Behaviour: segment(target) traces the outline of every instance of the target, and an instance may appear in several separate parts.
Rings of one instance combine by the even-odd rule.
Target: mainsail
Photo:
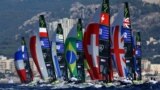
[[[127,2],[125,2],[124,13],[123,26],[124,40],[124,46],[126,50],[125,56],[127,69],[128,69],[127,77],[132,77],[133,79],[134,71],[134,67],[133,69],[134,65],[134,61],[133,63],[134,60],[133,53],[133,44],[131,43],[133,43],[132,39],[133,41],[132,37],[133,35],[132,34],[131,23],[130,18],[129,7]]]
[[[35,64],[40,75],[43,80],[44,78],[44,80],[49,78],[48,75],[46,67],[43,56],[42,51],[41,45],[38,35],[34,35],[30,37],[30,46],[29,44],[30,48],[31,55]]]
[[[103,0],[101,13],[100,18],[100,27],[99,31],[100,29],[99,34],[99,51],[100,67],[100,72],[102,73],[103,79],[104,80],[109,81],[109,78],[111,82],[111,79],[112,65],[110,57],[110,11],[109,4],[109,0]],[[109,77],[110,75],[110,79]]]
[[[62,76],[62,77],[64,80],[68,80],[68,72],[67,63],[64,57],[64,39],[62,25],[60,24],[57,25],[56,34],[56,46],[57,56],[59,63]]]
[[[51,80],[55,80],[56,78],[54,67],[54,64],[52,58],[51,50],[51,46],[48,35],[48,32],[47,32],[45,20],[43,15],[40,15],[39,20],[39,24],[40,28],[39,29],[39,33],[41,45],[43,56],[47,70],[49,77],[53,79]]]
[[[21,45],[22,57],[24,61],[26,72],[26,76],[27,82],[31,82],[33,79],[33,75],[30,64],[28,50],[26,44],[25,39],[23,36],[21,40]]]
[[[137,79],[139,80],[143,80],[142,79],[141,71],[142,73],[141,68],[141,60],[142,56],[141,43],[141,39],[140,32],[136,32],[136,47],[134,48],[136,48],[135,52],[136,58],[136,64],[137,66],[136,71],[138,75]]]
[[[51,45],[52,43],[51,47],[52,47],[51,51],[52,49],[51,53],[52,51],[52,57],[54,64],[55,71],[56,77],[57,78],[61,79],[62,75],[60,68],[60,67],[57,56],[56,45],[56,32],[54,30],[53,34],[52,41]]]
[[[84,63],[85,57],[84,53],[83,46],[82,42],[83,38],[82,24],[82,20],[80,19],[78,19],[77,30],[77,39],[76,43],[77,53],[77,58],[78,56],[77,61],[77,65],[78,79],[82,82],[86,81],[85,80],[85,76]]]

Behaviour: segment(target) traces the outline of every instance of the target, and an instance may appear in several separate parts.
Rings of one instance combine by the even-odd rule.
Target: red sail
[[[30,47],[31,55],[34,61],[38,71],[42,79],[42,74],[40,70],[40,67],[38,63],[38,60],[36,52],[36,36],[32,36],[30,39]]]
[[[93,80],[101,80],[102,77],[101,76],[99,69],[99,24],[97,23],[91,23],[93,24],[89,24],[84,35],[84,43],[83,41],[84,46],[84,50],[87,61],[92,71],[93,75],[90,75]]]

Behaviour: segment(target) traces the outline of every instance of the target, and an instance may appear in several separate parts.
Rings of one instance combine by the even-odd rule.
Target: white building
[[[49,27],[49,32],[51,32],[52,30],[52,32],[56,30],[58,23],[61,23],[62,25],[64,36],[64,40],[65,40],[69,32],[73,27],[75,24],[76,26],[77,20],[73,19],[65,18],[62,19],[57,20],[59,21],[54,21],[50,23],[49,24],[48,29]],[[51,36],[52,36],[52,35],[51,34]]]
[[[15,66],[14,59],[9,59],[5,58],[7,59],[0,60],[0,72],[5,73],[9,73],[7,72],[17,74],[16,69],[15,71]],[[36,67],[32,59],[33,58],[30,58],[30,62],[31,68],[34,73],[34,74],[38,74],[37,68]]]

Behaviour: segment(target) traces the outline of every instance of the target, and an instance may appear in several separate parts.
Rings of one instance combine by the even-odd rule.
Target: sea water
[[[155,84],[147,83],[136,85],[116,85],[111,86],[99,85],[98,88],[96,84],[73,84],[75,83],[66,84],[62,85],[62,84],[58,87],[57,85],[49,84],[44,84],[34,85],[30,86],[32,85],[22,84],[0,84],[0,90],[54,90],[52,89],[61,90],[160,90],[160,82]]]

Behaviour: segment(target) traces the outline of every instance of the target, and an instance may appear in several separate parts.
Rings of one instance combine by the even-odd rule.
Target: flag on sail
[[[27,81],[26,75],[27,77],[26,72],[24,61],[22,56],[22,52],[23,51],[19,50],[15,53],[15,58],[14,56],[15,59],[14,64],[15,62],[15,66],[17,73],[19,76],[22,83],[26,83]]]
[[[90,67],[92,71],[93,74],[94,72],[93,77],[91,74],[91,78],[94,80],[99,80],[101,79],[101,75],[99,69],[99,52],[98,54],[99,50],[99,41],[98,43],[99,37],[99,24],[95,23],[91,23],[93,24],[89,24],[84,35],[84,42],[83,40],[84,44],[84,48],[85,54],[88,64]]]
[[[109,0],[103,0],[101,13],[100,18],[100,24],[106,26],[110,26],[110,11],[109,4]]]
[[[127,71],[126,65],[125,54],[125,50],[123,46],[124,46],[124,39],[122,31],[121,33],[122,27],[118,26],[116,26],[112,28],[113,30],[112,29],[112,33],[111,37],[112,35],[111,40],[112,40],[111,51],[112,57],[115,63],[116,63],[116,67],[118,71],[119,76],[122,77],[126,77]]]
[[[68,38],[67,37],[65,44],[65,58],[68,64],[70,72],[71,72],[71,76],[74,77],[76,77],[77,79],[78,74],[77,73],[77,69],[76,64],[77,58],[76,45],[76,38],[70,38],[72,37]]]
[[[123,23],[123,27],[126,28],[131,29],[131,25],[130,16],[128,4],[129,3],[125,2],[124,15]]]

